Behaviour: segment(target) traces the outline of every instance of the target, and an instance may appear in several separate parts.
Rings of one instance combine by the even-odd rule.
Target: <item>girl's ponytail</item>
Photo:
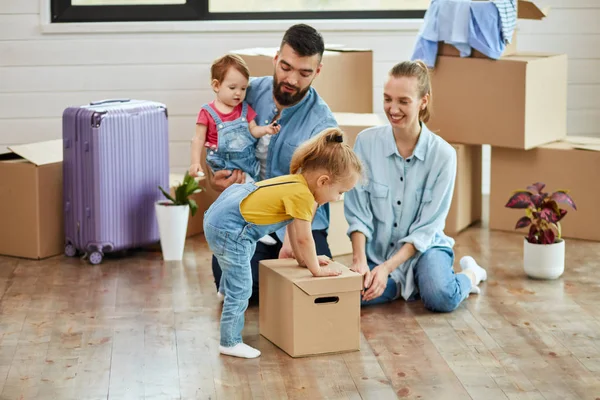
[[[295,174],[310,170],[323,169],[332,175],[334,179],[347,177],[349,173],[355,172],[361,174],[362,172],[362,164],[345,139],[345,134],[340,128],[327,128],[303,144],[294,152],[291,163],[290,170],[291,174]]]

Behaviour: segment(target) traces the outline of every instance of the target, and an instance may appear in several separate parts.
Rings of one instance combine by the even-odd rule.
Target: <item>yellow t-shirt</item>
[[[261,181],[255,184],[260,187],[245,198],[240,205],[240,210],[243,217],[250,223],[263,225],[276,223],[288,220],[292,218],[297,219],[312,221],[314,216],[313,211],[315,204],[315,200],[307,185],[306,181],[302,175],[298,174],[286,175]]]

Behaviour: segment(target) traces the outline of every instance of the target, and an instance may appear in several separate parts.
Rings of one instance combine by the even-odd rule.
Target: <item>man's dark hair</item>
[[[290,27],[285,33],[281,43],[281,48],[285,44],[289,45],[300,57],[312,56],[318,53],[321,60],[324,52],[324,41],[322,35],[317,30],[310,26],[305,24],[297,24]]]

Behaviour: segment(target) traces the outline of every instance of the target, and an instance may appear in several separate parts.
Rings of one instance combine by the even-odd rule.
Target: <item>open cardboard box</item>
[[[526,0],[519,0],[517,3],[517,19],[536,20],[541,20],[547,16],[549,11],[549,8],[540,9],[534,2]],[[459,50],[452,45],[440,41],[438,48],[438,55],[459,57],[460,55]],[[508,56],[517,53],[517,28],[515,28],[510,44],[507,44],[502,56]],[[488,56],[474,49],[471,51],[471,57],[480,58],[489,58]],[[488,0],[471,0],[474,1],[490,1]]]
[[[544,191],[551,193],[558,190],[568,190],[577,207],[577,212],[566,205],[559,205],[568,211],[561,223],[563,237],[568,238],[600,241],[600,214],[596,213],[600,191],[600,187],[597,183],[597,174],[600,169],[600,138],[567,136],[564,140],[549,144],[529,151],[499,148],[492,148],[491,161],[490,216],[489,229],[521,233],[526,236],[527,229],[514,230],[517,220],[524,215],[524,210],[506,209],[505,204],[515,190],[524,189],[537,181],[546,184]]]
[[[478,145],[488,144],[493,146],[520,149],[530,149],[565,138],[567,130],[567,56],[563,54],[531,53],[520,53],[497,60],[440,56],[432,75],[432,85],[435,89],[434,109],[427,126],[449,142]]]
[[[360,305],[363,276],[334,261],[331,265],[344,271],[341,276],[314,278],[307,268],[300,267],[294,259],[262,260],[259,265],[259,328],[260,334],[287,353],[292,357],[298,357],[321,354],[360,350]]]
[[[340,112],[373,113],[373,52],[369,49],[352,48],[339,45],[327,45],[323,56],[321,73],[314,81],[312,85],[328,105],[333,112]],[[273,59],[279,48],[251,48],[235,50],[230,52],[242,57],[248,65],[251,76],[257,77],[264,76],[273,76],[274,72]]]
[[[2,227],[0,231],[0,254],[33,259],[41,259],[60,254],[64,252],[63,186],[62,139],[49,141],[10,146],[7,153],[0,155],[0,219]]]

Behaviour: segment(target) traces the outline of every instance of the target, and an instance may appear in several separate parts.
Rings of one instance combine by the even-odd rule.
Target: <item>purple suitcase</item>
[[[121,99],[102,101],[79,107],[68,107],[63,114],[63,182],[65,237],[65,255],[74,256],[79,252],[85,253],[92,264],[100,264],[105,253],[145,246],[160,241],[154,203],[164,198],[157,186],[167,188],[169,184],[169,146],[167,112],[166,105],[149,101]]]

